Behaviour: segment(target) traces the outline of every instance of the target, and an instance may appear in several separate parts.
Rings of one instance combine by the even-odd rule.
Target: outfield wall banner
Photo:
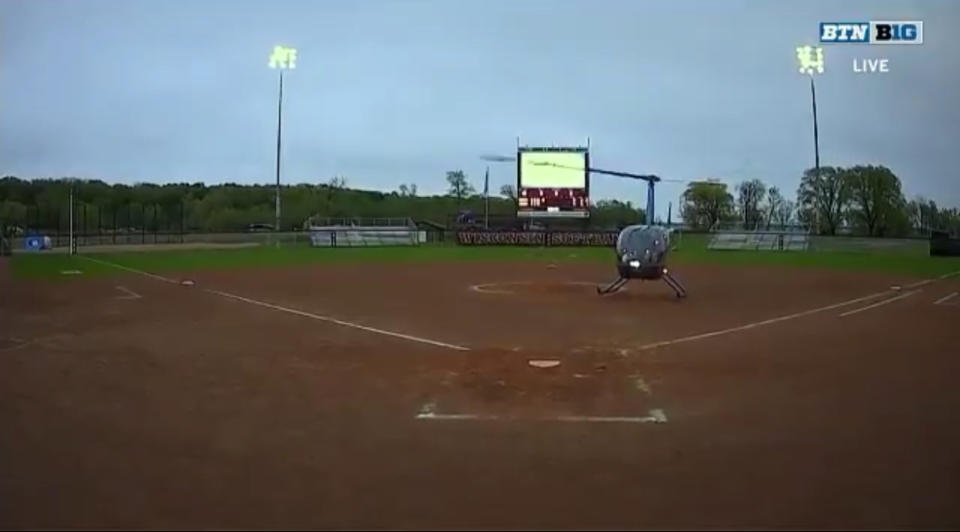
[[[609,247],[615,247],[619,232],[609,231],[597,231],[593,232],[553,232],[549,233],[548,245],[553,246],[586,246]]]
[[[619,233],[615,231],[457,231],[457,243],[461,245],[546,246],[583,246],[614,247]]]

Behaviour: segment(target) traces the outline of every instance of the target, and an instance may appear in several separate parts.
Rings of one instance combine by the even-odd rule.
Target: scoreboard
[[[589,218],[589,155],[587,147],[561,148],[553,147],[547,148],[525,147],[518,149],[517,161],[518,169],[517,201],[518,217],[559,218]]]

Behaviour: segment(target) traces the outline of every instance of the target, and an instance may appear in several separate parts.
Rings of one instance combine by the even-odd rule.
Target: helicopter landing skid
[[[674,290],[677,298],[685,298],[687,294],[685,287],[674,277],[670,273],[665,273],[661,277],[669,287]],[[599,295],[607,295],[618,291],[628,282],[628,278],[620,277],[605,287],[597,287],[596,290]]]
[[[617,291],[621,289],[626,283],[629,279],[622,277],[617,277],[619,278],[608,285],[604,287],[597,287],[597,293],[600,295],[604,295],[612,293]]]
[[[663,273],[662,278],[666,284],[672,288],[678,298],[686,298],[687,293],[683,285],[674,277],[669,273]]]

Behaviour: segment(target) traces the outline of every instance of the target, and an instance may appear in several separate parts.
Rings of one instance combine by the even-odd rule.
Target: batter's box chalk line
[[[505,415],[487,414],[453,413],[437,413],[435,403],[424,404],[414,418],[418,420],[425,421],[526,421],[549,422],[575,422],[598,423],[654,423],[658,424],[667,423],[668,419],[664,410],[660,409],[651,409],[646,416],[559,416],[521,417]]]
[[[122,299],[126,300],[135,299],[139,299],[143,297],[141,295],[123,286],[118,285],[114,288],[125,295],[117,296],[116,295],[116,299]]]

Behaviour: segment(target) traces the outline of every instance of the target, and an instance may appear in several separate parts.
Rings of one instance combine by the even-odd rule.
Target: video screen
[[[585,218],[589,216],[589,155],[587,149],[577,148],[526,148],[518,151],[518,216],[537,217],[576,217]]]

